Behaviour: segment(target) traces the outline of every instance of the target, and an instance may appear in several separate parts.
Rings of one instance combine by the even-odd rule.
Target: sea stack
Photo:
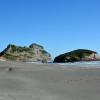
[[[51,54],[46,51],[43,46],[40,45],[35,43],[32,43],[29,47],[23,46],[25,47],[18,46],[11,44],[8,45],[6,49],[5,49],[0,53],[0,57],[1,57],[7,60],[20,61],[27,61],[25,62],[30,61],[30,62],[37,61],[41,61],[42,63],[43,60],[48,61],[52,60],[51,59]]]
[[[82,61],[99,61],[100,59],[100,57],[97,52],[91,50],[83,49],[78,49],[76,50],[62,54],[56,57],[55,56],[54,62],[59,63],[73,62]]]

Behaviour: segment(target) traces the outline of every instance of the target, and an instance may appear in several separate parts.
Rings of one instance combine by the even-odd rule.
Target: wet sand
[[[37,64],[27,63],[9,62],[0,62],[0,100],[100,100],[100,69],[98,68],[80,68],[69,66],[67,64],[66,68],[60,65],[56,64]],[[10,72],[9,69],[11,66],[12,70]]]

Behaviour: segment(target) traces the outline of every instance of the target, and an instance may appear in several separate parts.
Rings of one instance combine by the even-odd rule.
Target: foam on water
[[[82,67],[95,68],[100,68],[100,61],[86,61],[88,62],[83,61],[81,62],[69,63],[59,63],[57,64],[62,65],[66,67],[67,67],[67,65],[71,66],[70,65],[74,67]]]
[[[67,67],[81,67],[94,68],[100,68],[100,61],[88,61],[84,62],[86,61],[81,61],[81,62],[67,63],[55,63],[51,62],[53,63],[49,62],[51,63],[47,63],[52,65],[53,64],[57,64],[63,66],[64,68]],[[25,62],[27,63],[31,63],[40,64],[44,64],[40,62]]]

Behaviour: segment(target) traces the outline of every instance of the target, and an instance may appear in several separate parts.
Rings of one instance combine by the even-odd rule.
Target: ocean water
[[[65,67],[69,66],[74,67],[81,67],[94,68],[100,68],[100,61],[88,61],[84,62],[86,61],[82,61],[80,62],[68,63],[56,63]]]
[[[50,67],[55,67],[51,65],[61,65],[61,67],[65,68],[70,67],[75,67],[73,68],[78,67],[85,68],[83,67],[88,68],[100,68],[100,61],[88,61],[84,62],[86,61],[81,61],[81,62],[67,63],[52,63],[54,62],[47,63],[50,65],[52,66]],[[40,64],[40,65],[44,63],[38,62],[25,62],[28,63]]]

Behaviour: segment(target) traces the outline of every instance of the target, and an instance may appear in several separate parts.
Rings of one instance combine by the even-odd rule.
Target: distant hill
[[[8,45],[7,48],[6,48],[0,53],[0,57],[1,57],[7,60],[22,61],[45,61],[45,62],[49,60],[51,60],[51,56],[50,53],[48,53],[45,49],[44,51],[44,47],[38,44],[34,43],[32,44],[28,47],[24,47],[18,46],[11,44]]]
[[[70,62],[83,61],[93,61],[100,60],[100,57],[97,53],[97,52],[89,50],[83,49],[78,49],[64,54],[58,55],[60,56],[55,57],[54,62],[61,63]]]

